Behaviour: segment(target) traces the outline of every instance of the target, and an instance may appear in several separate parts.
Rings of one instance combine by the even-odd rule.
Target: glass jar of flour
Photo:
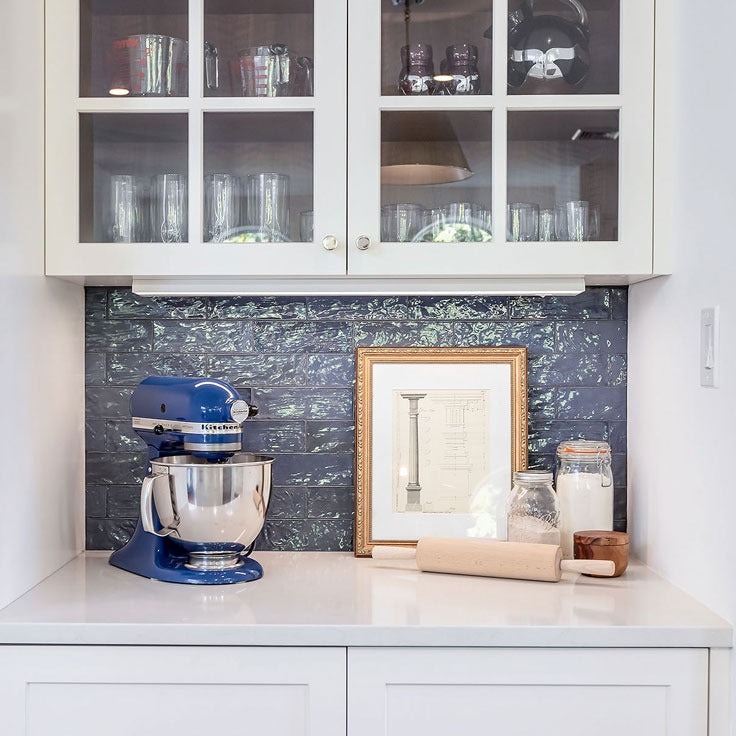
[[[549,544],[559,545],[560,541],[558,501],[553,488],[553,476],[551,472],[538,470],[529,470],[514,472],[514,485],[509,498],[507,520],[507,541],[514,542]]]
[[[557,493],[560,509],[560,523],[561,543],[564,559],[573,559],[573,535],[576,531],[587,530],[602,530],[609,531],[613,529],[613,481],[610,446],[605,442],[579,440],[560,443],[558,447]]]

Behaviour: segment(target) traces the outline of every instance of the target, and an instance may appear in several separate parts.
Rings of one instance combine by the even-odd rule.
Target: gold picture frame
[[[356,349],[356,410],[355,499],[355,556],[368,557],[375,545],[415,546],[417,539],[387,538],[374,538],[373,516],[376,505],[373,486],[374,472],[373,462],[374,444],[373,422],[376,398],[374,394],[374,369],[378,366],[400,365],[409,370],[411,366],[417,367],[415,373],[421,374],[423,366],[466,366],[473,365],[508,366],[510,370],[510,394],[508,402],[510,409],[510,439],[508,468],[511,476],[514,471],[526,469],[527,463],[527,422],[528,412],[527,349],[523,347],[423,348],[365,347]],[[419,463],[417,446],[414,456],[418,483]],[[383,395],[381,410],[384,414],[388,399]],[[399,396],[411,400],[415,395],[398,392]],[[418,429],[416,429],[414,443],[418,443]],[[385,444],[385,436],[377,441]],[[395,493],[384,488],[383,493]],[[419,415],[415,405],[415,416]]]

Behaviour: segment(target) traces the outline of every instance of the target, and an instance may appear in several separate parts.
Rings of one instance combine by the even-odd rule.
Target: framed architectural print
[[[356,408],[356,482],[355,555],[369,556],[374,545],[414,546],[420,536],[503,538],[506,500],[511,487],[513,472],[527,467],[527,348],[506,347],[502,348],[358,348],[357,355]]]

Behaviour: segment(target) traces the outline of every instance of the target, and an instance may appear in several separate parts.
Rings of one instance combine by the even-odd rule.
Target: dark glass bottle
[[[453,77],[453,82],[448,85],[451,94],[460,95],[475,95],[480,94],[481,82],[477,64],[478,60],[478,47],[467,43],[453,44],[446,49],[447,65],[447,73]]]
[[[398,86],[400,94],[407,95],[433,95],[435,90],[433,54],[432,47],[425,43],[415,43],[401,48],[402,69]]]

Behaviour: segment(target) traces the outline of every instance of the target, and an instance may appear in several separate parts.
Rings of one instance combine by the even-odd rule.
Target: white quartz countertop
[[[622,579],[602,580],[567,574],[558,584],[422,573],[412,568],[413,562],[382,562],[357,558],[345,553],[257,553],[266,573],[262,580],[245,584],[214,586],[175,585],[142,578],[106,564],[108,553],[87,551],[0,612],[0,643],[61,644],[325,646],[732,647],[732,629],[728,623],[644,566],[634,563]]]

